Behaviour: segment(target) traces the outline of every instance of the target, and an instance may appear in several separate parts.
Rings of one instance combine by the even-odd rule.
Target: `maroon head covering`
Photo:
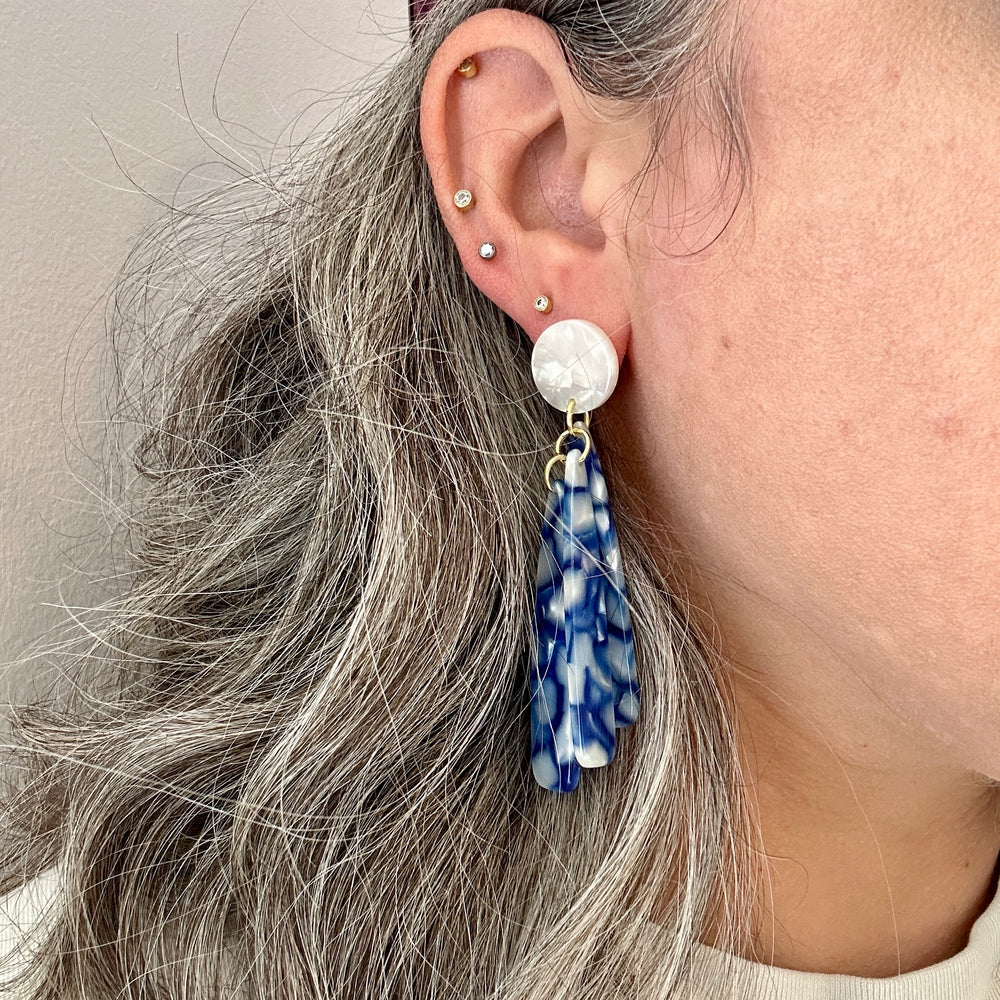
[[[416,40],[420,30],[422,19],[428,14],[435,4],[435,0],[409,0],[409,25],[411,42]]]

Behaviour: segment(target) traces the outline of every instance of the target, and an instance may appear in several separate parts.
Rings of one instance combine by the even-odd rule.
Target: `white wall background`
[[[103,296],[139,231],[161,213],[152,200],[138,193],[123,171],[144,189],[169,201],[180,186],[189,193],[204,188],[212,168],[198,167],[212,157],[197,129],[210,133],[216,146],[232,138],[260,149],[303,136],[310,118],[290,129],[290,122],[312,103],[396,56],[407,44],[406,0],[202,0],[50,0],[46,3],[0,0],[0,449],[0,698],[18,696],[48,680],[23,657],[29,646],[68,617],[60,605],[87,606],[102,598],[74,569],[89,551],[87,568],[100,572],[100,557],[89,540],[102,537],[101,507],[84,482],[96,474],[84,454],[99,450],[100,389],[96,373],[104,348]]]

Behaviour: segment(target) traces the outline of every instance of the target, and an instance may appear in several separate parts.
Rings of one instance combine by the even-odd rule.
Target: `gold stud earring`
[[[551,313],[553,307],[551,299],[545,295],[541,295],[536,298],[534,305],[535,310],[543,314]]]
[[[457,70],[460,75],[467,79],[474,77],[478,71],[477,64],[473,58],[467,57],[462,61]]]
[[[466,211],[475,205],[475,198],[469,190],[463,189],[456,192],[453,199],[455,205],[461,211]]]

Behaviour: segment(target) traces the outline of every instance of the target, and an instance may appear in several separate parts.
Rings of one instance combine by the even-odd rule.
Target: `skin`
[[[764,877],[745,954],[778,966],[885,977],[943,960],[959,951],[991,895],[1000,838],[996,779],[1000,779],[1000,285],[996,237],[1000,230],[1000,11],[984,0],[763,0],[738,12],[753,190],[730,218],[735,192],[719,184],[717,140],[687,105],[663,142],[663,167],[646,178],[633,202],[620,196],[645,160],[650,121],[641,107],[626,118],[576,88],[551,29],[532,17],[494,9],[467,19],[440,45],[424,84],[421,135],[442,212],[473,281],[535,339],[551,321],[578,315],[606,329],[625,362],[618,390],[596,418],[676,547],[662,553],[703,627],[712,631],[728,664],[749,788],[757,804]],[[476,208],[460,214],[450,200],[461,186],[476,192]],[[467,81],[453,71],[466,55],[476,55],[480,73]],[[541,291],[554,298],[552,315],[535,314],[531,304]],[[484,238],[499,246],[491,262],[476,255]]]

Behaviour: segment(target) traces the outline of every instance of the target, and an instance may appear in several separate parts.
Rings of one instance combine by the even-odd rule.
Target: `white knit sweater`
[[[965,949],[948,960],[901,976],[877,979],[842,975],[797,972],[776,968],[729,956],[702,944],[697,953],[691,1000],[1000,1000],[1000,892],[973,926]],[[21,965],[35,935],[45,927],[46,917],[58,903],[59,875],[54,869],[19,890],[0,899],[0,994],[8,1000],[21,1000],[26,993],[5,991],[2,986]],[[647,955],[655,958],[661,927],[650,922]],[[648,984],[650,997],[656,998],[655,973]]]

